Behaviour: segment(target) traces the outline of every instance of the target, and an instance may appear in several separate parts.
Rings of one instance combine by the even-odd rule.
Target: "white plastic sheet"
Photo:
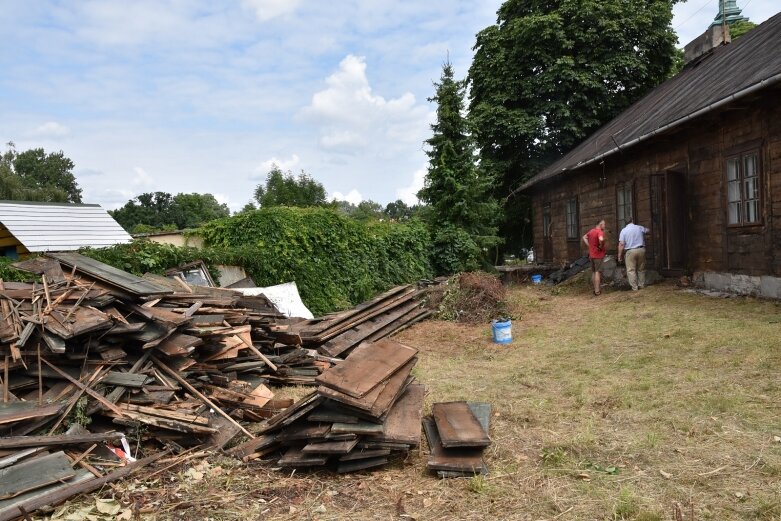
[[[298,317],[306,319],[311,319],[315,317],[305,305],[301,299],[295,281],[274,286],[262,288],[235,288],[245,296],[256,296],[262,294],[266,296],[276,307],[283,314],[288,317]]]

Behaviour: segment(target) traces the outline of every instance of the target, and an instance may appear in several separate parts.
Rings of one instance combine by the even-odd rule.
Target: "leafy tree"
[[[21,153],[17,152],[13,143],[8,143],[8,148],[0,157],[0,198],[10,200],[19,200],[53,202],[64,202],[81,203],[81,191],[72,172],[74,164],[62,151],[47,154],[42,148],[28,150]]]
[[[358,220],[364,221],[372,219],[381,219],[385,216],[382,205],[376,202],[369,200],[364,200],[359,203],[352,214],[352,217]]]
[[[455,269],[459,263],[450,262],[438,268],[449,272],[472,268],[476,261],[474,256],[483,250],[498,243],[494,224],[498,211],[498,205],[490,195],[491,179],[476,166],[474,143],[463,114],[465,82],[455,80],[451,63],[445,63],[439,83],[435,83],[436,93],[429,101],[437,103],[436,121],[431,126],[434,135],[427,140],[429,164],[424,186],[418,194],[419,199],[429,206],[426,214],[433,229],[435,246],[447,244],[448,238],[438,236],[445,233],[449,238],[457,235],[462,242],[470,240],[474,243],[458,250],[463,253],[460,269]],[[443,252],[435,251],[435,261]]]
[[[414,205],[410,206],[400,199],[395,201],[394,201],[387,204],[384,210],[385,216],[389,219],[397,221],[401,221],[408,220],[416,216],[419,210],[419,205]]]
[[[180,193],[175,196],[165,192],[142,193],[126,203],[122,208],[108,212],[127,230],[136,233],[148,233],[153,230],[171,230],[197,227],[212,220],[230,215],[229,208],[224,204],[220,204],[213,195],[193,193],[189,194]]]
[[[322,206],[327,205],[327,194],[324,186],[303,172],[296,177],[289,171],[285,173],[275,164],[268,174],[264,185],[258,185],[255,190],[254,197],[260,207],[283,206],[295,206],[299,207]]]
[[[475,55],[469,71],[470,93],[469,114],[478,146],[481,166],[497,177],[495,193],[503,198],[545,166],[578,144],[588,135],[668,77],[674,62],[676,36],[671,25],[673,0],[507,0],[499,7],[497,22],[479,32],[476,39]],[[502,234],[520,248],[521,242],[515,223],[529,214],[529,204],[520,198],[512,198],[506,206]]]

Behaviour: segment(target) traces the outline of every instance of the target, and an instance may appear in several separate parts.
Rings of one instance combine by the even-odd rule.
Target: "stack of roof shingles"
[[[246,297],[230,290],[189,285],[182,280],[148,275],[143,279],[73,252],[26,260],[16,267],[36,275],[34,283],[0,283],[0,521],[14,518],[47,504],[54,504],[124,476],[162,456],[166,451],[198,446],[219,450],[240,433],[250,439],[234,453],[255,458],[274,447],[287,447],[281,463],[300,467],[335,460],[341,472],[383,464],[392,450],[406,450],[419,443],[423,390],[410,375],[417,351],[388,340],[373,342],[428,315],[420,306],[420,291],[411,286],[401,286],[351,310],[310,321],[284,318],[265,297]],[[292,400],[276,400],[267,384],[319,385],[317,391],[291,408]],[[134,434],[143,454],[152,454],[133,463],[121,427]],[[251,435],[246,423],[270,419],[261,436]]]
[[[271,419],[263,431],[265,436],[263,442],[251,441],[235,449],[236,455],[250,459],[259,451],[264,454],[279,448],[286,450],[277,464],[289,467],[316,467],[332,464],[338,472],[347,472],[385,465],[392,452],[405,452],[419,444],[421,432],[421,414],[425,388],[414,382],[411,372],[417,360],[415,349],[386,339],[372,343],[362,343],[341,363],[325,371],[316,380],[320,384],[316,391],[306,396],[289,409]]]
[[[436,472],[441,477],[457,477],[488,473],[483,458],[483,450],[491,444],[489,434],[490,404],[482,402],[461,402],[435,403],[432,408],[432,415],[423,418],[423,425],[430,449],[430,454],[427,464],[428,469]]]

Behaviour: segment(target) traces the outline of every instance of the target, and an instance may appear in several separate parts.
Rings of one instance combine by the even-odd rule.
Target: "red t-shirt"
[[[606,253],[604,237],[604,232],[600,228],[596,227],[587,232],[587,236],[589,247],[589,257],[595,259],[600,259],[605,257]],[[600,237],[602,241],[600,245]]]

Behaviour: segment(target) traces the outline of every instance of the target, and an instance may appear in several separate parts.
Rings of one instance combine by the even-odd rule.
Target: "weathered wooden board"
[[[429,470],[438,470],[480,474],[487,473],[487,469],[483,461],[483,449],[479,448],[469,448],[447,449],[442,446],[435,422],[430,416],[423,419],[423,428],[425,432],[430,450],[430,455],[426,465]]]
[[[72,486],[76,486],[84,482],[95,479],[95,476],[89,471],[82,469],[76,469],[74,477],[64,482],[60,482],[27,492],[6,500],[0,500],[0,519],[18,519],[22,514],[18,507],[21,504],[29,513],[33,510],[27,510],[27,502],[33,500],[37,497],[47,495]]]
[[[160,343],[156,348],[156,349],[169,356],[179,356],[188,355],[194,351],[197,346],[203,344],[203,339],[194,336],[183,334],[173,334]]]
[[[340,455],[348,454],[356,445],[358,442],[358,438],[350,440],[317,442],[310,443],[304,446],[302,450],[305,454],[317,454]]]
[[[337,467],[337,472],[340,473],[353,472],[361,470],[365,470],[382,466],[388,463],[388,459],[385,457],[378,457],[372,458],[340,462]]]
[[[26,419],[51,416],[61,413],[66,404],[58,403],[45,404],[39,407],[36,402],[29,402],[15,401],[17,402],[0,403],[0,425],[15,422]]]
[[[307,414],[320,404],[324,400],[317,393],[313,392],[305,396],[295,403],[271,418],[259,433],[263,434],[278,430],[299,418]]]
[[[65,253],[48,254],[48,256],[54,258],[62,264],[71,268],[75,267],[76,271],[108,284],[123,292],[138,296],[144,296],[171,293],[171,290],[118,269],[101,262],[73,252],[63,252]]]
[[[109,371],[101,380],[101,384],[116,386],[121,386],[131,388],[142,388],[147,382],[153,380],[148,376],[143,374],[131,373],[124,373],[116,371]]]
[[[421,437],[421,421],[423,402],[425,395],[425,386],[421,384],[411,384],[390,410],[383,424],[383,434],[379,437],[380,441],[403,443],[418,447]]]
[[[339,461],[348,461],[374,458],[387,456],[391,454],[391,450],[387,449],[355,449],[349,453],[344,455],[339,458]]]
[[[67,434],[47,436],[43,435],[37,436],[20,436],[0,437],[0,449],[10,449],[29,448],[45,446],[58,446],[75,445],[87,443],[95,443],[110,440],[116,440],[125,436],[121,433],[115,432],[110,432],[106,433],[90,433],[75,435]]]
[[[278,460],[278,465],[285,467],[304,467],[321,466],[326,464],[328,459],[328,455],[314,454],[308,454],[304,453],[301,447],[292,447],[286,451],[280,460]]]
[[[358,414],[377,419],[381,418],[398,398],[406,387],[415,378],[408,376],[418,359],[413,359],[389,379],[378,386],[362,398],[357,399],[334,390],[322,386],[317,389],[319,394],[342,405],[356,410]]]
[[[446,448],[467,447],[487,447],[491,442],[490,438],[465,401],[456,402],[436,403],[432,406],[432,415],[436,424],[442,445]]]
[[[312,440],[316,439],[323,440],[331,428],[331,424],[315,424],[307,422],[299,422],[288,427],[283,431],[277,435],[277,441],[286,442],[304,440]]]
[[[71,467],[71,463],[63,451],[31,459],[0,470],[0,499],[7,499],[12,498],[20,494],[74,477],[75,473]]]
[[[367,435],[381,435],[383,431],[383,425],[369,422],[359,422],[357,423],[334,423],[331,427],[331,432],[339,434],[340,433],[347,433]]]
[[[316,380],[320,384],[356,398],[362,398],[378,385],[385,381],[417,355],[417,349],[386,339],[378,342],[363,344],[357,347],[346,360],[321,374]]]

